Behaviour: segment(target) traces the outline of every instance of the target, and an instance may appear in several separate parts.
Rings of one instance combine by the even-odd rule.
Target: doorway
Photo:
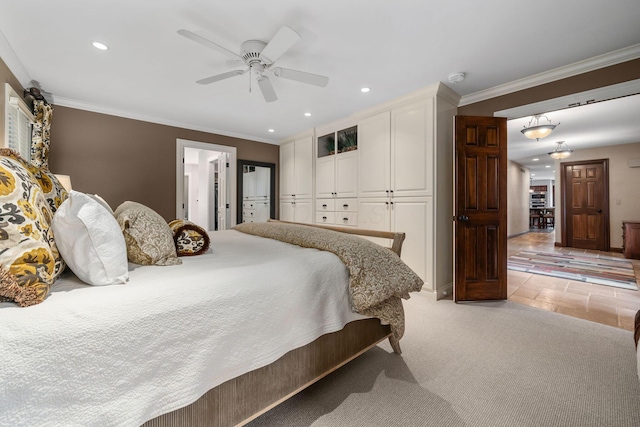
[[[236,223],[235,219],[236,209],[236,147],[232,147],[187,140],[177,139],[176,144],[176,217],[186,219],[208,230],[224,230],[233,227]]]

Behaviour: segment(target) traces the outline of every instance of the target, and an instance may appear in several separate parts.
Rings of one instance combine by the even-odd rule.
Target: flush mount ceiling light
[[[539,140],[541,138],[543,138],[549,135],[559,123],[554,125],[546,116],[540,115],[534,115],[531,119],[528,125],[524,127],[521,131],[527,138]],[[541,118],[547,119],[548,123],[539,124]]]
[[[556,142],[557,145],[555,150],[547,154],[554,159],[564,159],[570,156],[574,151],[575,150],[570,149],[567,144],[563,141],[560,141]]]
[[[309,117],[312,115],[310,114],[312,113],[306,112],[305,111],[304,116]]]
[[[370,88],[368,87],[363,87],[360,89],[362,93],[368,93],[370,90]]]

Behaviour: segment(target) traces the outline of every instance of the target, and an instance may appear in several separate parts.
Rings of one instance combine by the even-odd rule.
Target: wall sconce
[[[528,126],[523,126],[525,127],[521,131],[527,138],[539,140],[541,138],[543,138],[549,135],[559,123],[555,125],[545,116],[539,114],[532,117],[530,121]],[[544,118],[549,122],[547,123],[540,124],[540,118]]]
[[[554,159],[564,159],[570,156],[574,151],[575,150],[570,149],[567,144],[563,141],[559,141],[555,143],[557,144],[557,145],[554,151],[547,153]]]

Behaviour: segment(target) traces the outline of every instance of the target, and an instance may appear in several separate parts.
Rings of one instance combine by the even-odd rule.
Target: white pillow
[[[51,224],[56,244],[60,253],[73,272],[84,282],[91,285],[108,285],[128,282],[128,265],[126,247],[123,233],[114,216],[98,201],[86,194],[72,190],[69,194],[68,199],[63,202],[55,213]]]
[[[88,196],[92,198],[98,202],[106,208],[112,215],[114,214],[113,210],[109,204],[103,198],[97,194],[92,194],[94,195],[89,194],[85,194]]]

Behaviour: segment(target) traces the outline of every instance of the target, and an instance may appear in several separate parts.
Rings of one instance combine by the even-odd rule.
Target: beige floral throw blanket
[[[404,314],[401,298],[409,299],[409,292],[420,291],[424,282],[392,251],[363,238],[324,229],[301,225],[272,222],[265,223],[243,223],[233,228],[245,233],[274,239],[308,248],[315,248],[336,254],[349,270],[349,293],[352,310],[361,314],[376,317],[389,324],[396,342],[402,337],[404,332]]]

